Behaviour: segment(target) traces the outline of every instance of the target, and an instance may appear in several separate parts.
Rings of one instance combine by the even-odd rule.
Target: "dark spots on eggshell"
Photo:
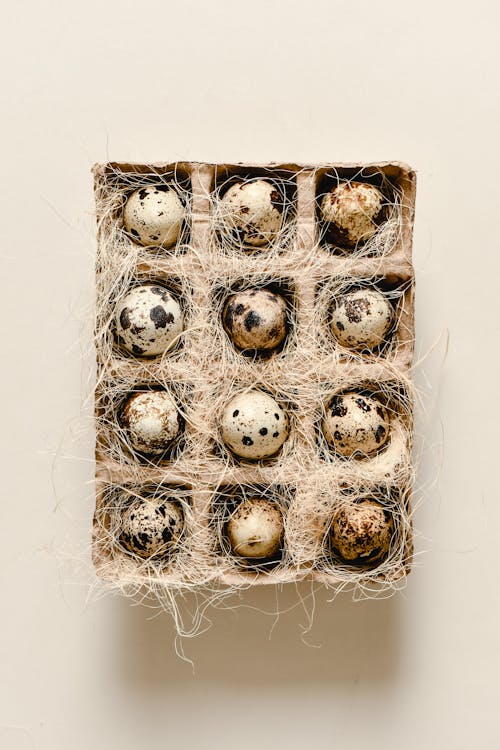
[[[349,232],[335,223],[333,222],[326,222],[325,235],[326,240],[334,245],[337,245],[341,247],[350,247],[352,244],[349,236]]]
[[[379,425],[375,433],[375,439],[377,443],[378,445],[386,434],[386,430],[384,426],[383,425]]]
[[[357,323],[361,322],[364,316],[370,314],[370,304],[369,300],[365,298],[350,300],[346,300],[343,306],[345,311],[346,316],[350,323]]]
[[[173,536],[172,531],[169,527],[164,527],[161,532],[162,540],[165,544],[169,544],[172,540]],[[171,519],[174,523],[175,525],[175,520]]]
[[[243,304],[239,303],[236,307],[233,313],[239,316],[244,312],[245,308],[245,307]]]
[[[334,417],[344,417],[347,413],[347,407],[344,407],[342,397],[337,396],[332,399],[330,406],[331,415]]]
[[[168,315],[172,318],[171,323],[173,319],[172,313],[167,313],[162,306],[158,305],[150,309],[150,318],[154,323],[156,328],[166,328]]]
[[[276,327],[272,327],[269,331],[269,340],[273,340],[279,336],[280,332],[280,330],[278,326],[274,326]]]
[[[150,289],[151,293],[161,296],[160,297],[163,302],[168,302],[171,298],[171,296],[169,292],[164,287],[158,286],[152,286]]]
[[[377,407],[376,405],[376,412],[377,414],[380,418],[385,420],[385,415],[384,410],[382,406],[378,405]]]
[[[133,353],[137,356],[141,356],[144,354],[145,350],[136,344],[134,344],[136,343],[132,344],[132,349]]]
[[[159,238],[159,236],[157,235],[150,235],[150,239],[154,241],[157,241]]]
[[[361,397],[355,400],[356,403],[361,410],[367,413],[371,411],[371,406]]]
[[[139,239],[140,237],[140,235],[138,231],[134,228],[130,228],[129,232],[136,238]]]
[[[130,311],[128,307],[124,307],[120,314],[120,324],[123,330],[127,330],[130,326],[131,325],[130,316]]]
[[[334,439],[338,441],[339,441],[343,438],[342,437],[341,433],[337,430],[335,431],[334,432]]]
[[[249,436],[243,436],[242,441],[243,445],[247,446],[251,446],[255,443],[254,442]]]
[[[133,335],[137,335],[141,333],[145,330],[145,327],[134,324],[135,325],[131,325],[130,330],[130,331]]]
[[[226,327],[229,331],[231,331],[233,326],[233,306],[231,302],[230,304],[228,304],[225,310],[224,319],[224,323]]]
[[[276,420],[279,420],[280,419],[280,415],[278,413],[274,413],[274,416]]]
[[[268,429],[265,427],[261,427],[259,431],[260,435],[264,436],[268,434]]]
[[[336,324],[337,327],[340,332],[341,330],[341,332],[345,330],[345,326],[341,323],[343,322],[338,321]]]
[[[273,438],[277,438],[279,436],[279,432],[277,431],[273,433]]]
[[[138,193],[140,201],[141,200],[145,200],[148,195],[149,192],[147,188],[141,188]]]
[[[249,332],[254,328],[258,327],[261,323],[261,319],[259,315],[254,311],[250,311],[245,317],[244,323],[245,329]]]
[[[164,519],[166,516],[165,506],[164,505],[160,505],[157,510]]]
[[[242,206],[240,209],[240,213],[245,214],[249,213],[249,209],[250,210],[248,206]]]
[[[239,410],[237,409],[233,411],[233,418],[236,418],[239,414]]]

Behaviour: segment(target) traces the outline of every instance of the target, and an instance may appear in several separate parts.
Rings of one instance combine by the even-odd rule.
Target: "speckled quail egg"
[[[157,356],[170,349],[177,343],[179,336],[183,329],[183,314],[179,303],[172,293],[165,287],[155,284],[148,283],[133,287],[116,306],[115,314],[116,332],[126,350],[137,356]]]
[[[283,409],[273,397],[259,390],[251,390],[234,396],[224,408],[221,419],[221,433],[225,444],[234,454],[242,458],[256,460],[270,457],[277,453],[289,435],[289,423],[287,415]]]
[[[329,445],[339,454],[345,457],[353,457],[357,458],[373,456],[388,440],[390,431],[390,420],[388,410],[374,397],[361,394],[357,392],[350,392],[334,396],[325,407],[326,412],[322,422],[322,430]]]
[[[334,514],[331,527],[331,542],[332,548],[345,562],[360,563],[370,563],[379,562],[388,555],[394,531],[394,520],[392,514],[381,503],[374,499],[368,498],[358,502],[347,502]]]
[[[233,552],[240,557],[265,559],[273,557],[277,553],[281,546],[284,531],[283,524],[283,515],[277,504],[262,497],[251,497],[240,503],[229,519],[226,528],[227,536]]]
[[[353,349],[367,349],[372,350],[380,345],[385,341],[394,321],[394,309],[388,299],[382,292],[375,289],[361,289],[344,294],[331,313],[330,324],[332,331],[341,345]]]
[[[152,391],[134,393],[128,397],[121,411],[120,421],[126,432],[127,440],[134,450],[150,455],[161,455],[178,435],[181,428],[181,420],[175,400],[169,392],[165,391],[152,390]]]
[[[158,184],[140,188],[130,195],[125,205],[123,213],[124,226],[127,233],[133,238],[135,242],[144,246],[159,245],[168,248],[175,244],[180,234],[185,215],[185,208],[175,189],[165,184]]]
[[[320,213],[322,221],[326,223],[326,236],[329,241],[337,245],[350,248],[367,241],[376,231],[385,216],[385,199],[382,193],[374,186],[366,183],[356,182],[342,182],[321,198]]]
[[[268,289],[263,288],[243,290],[231,296],[224,307],[223,318],[224,327],[236,347],[241,350],[271,350],[279,346],[285,338],[287,331],[287,306],[283,296]]]
[[[180,504],[164,496],[162,497],[143,497],[137,498],[125,506],[121,513],[120,533],[119,538],[121,543],[126,550],[143,558],[158,557],[166,554],[179,538],[183,530],[184,524],[184,517]]]
[[[284,197],[273,183],[260,179],[235,183],[224,194],[221,201],[221,214],[224,222],[238,240],[247,245],[254,247],[260,247],[270,244],[282,226],[284,207]]]

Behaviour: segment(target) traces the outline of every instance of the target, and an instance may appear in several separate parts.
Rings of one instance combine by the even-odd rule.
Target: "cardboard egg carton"
[[[327,396],[348,387],[377,383],[396,399],[408,387],[413,351],[414,313],[414,276],[411,251],[415,193],[415,173],[403,163],[297,165],[293,164],[213,164],[193,162],[144,165],[112,162],[94,167],[95,187],[98,200],[97,299],[111,319],[112,295],[101,275],[102,247],[116,241],[116,272],[119,276],[124,254],[137,254],[136,278],[178,283],[194,303],[187,312],[187,332],[178,351],[157,360],[132,358],[113,346],[104,352],[103,338],[97,337],[97,359],[96,416],[102,418],[101,395],[116,381],[126,388],[159,381],[185,385],[189,393],[185,429],[198,448],[194,453],[186,449],[170,463],[136,465],[133,459],[116,461],[97,425],[96,460],[97,497],[94,530],[94,563],[99,574],[116,582],[141,582],[134,572],[134,559],[118,551],[110,538],[107,504],[114,487],[143,486],[163,485],[184,488],[191,506],[192,539],[186,539],[190,554],[188,567],[177,568],[174,560],[167,561],[161,574],[166,584],[183,585],[189,567],[189,583],[215,581],[230,585],[286,582],[309,578],[335,585],[335,566],[321,568],[312,559],[262,572],[258,569],[222,571],[218,561],[221,554],[212,522],[214,500],[223,489],[238,485],[271,487],[287,483],[298,505],[305,486],[317,474],[326,474],[320,446],[303,437],[317,432],[318,416],[312,404],[321,405]],[[242,463],[223,452],[214,422],[201,426],[199,416],[211,387],[218,398],[255,382],[266,388],[266,375],[271,371],[290,399],[291,435],[279,456],[279,473],[276,462]],[[322,242],[317,199],[336,179],[379,180],[394,188],[401,202],[401,229],[388,252],[381,257],[337,252]],[[213,192],[236,176],[283,180],[291,202],[293,229],[283,252],[230,252],[219,243],[213,217]],[[270,360],[251,360],[233,350],[214,311],[214,296],[222,278],[226,289],[242,278],[269,279],[283,285],[292,299],[294,320],[291,346]],[[352,277],[354,284],[362,278],[400,291],[397,304],[397,327],[393,335],[397,345],[379,356],[354,356],[324,336],[324,322],[318,312],[321,285]],[[188,197],[189,221],[178,248],[153,252],[136,246],[121,230],[120,202],[115,194],[129,192],[158,175],[163,180],[175,179]],[[411,450],[411,410],[401,414],[402,433],[395,436],[387,450],[353,468],[348,460],[328,462],[332,486],[376,488],[383,485],[398,490],[409,515],[412,471],[399,460]],[[305,346],[314,364],[315,395],[305,403],[301,400],[302,380],[294,375],[294,364],[302,358]],[[197,393],[201,343],[209,338],[222,342],[202,364],[206,373],[204,391]],[[406,535],[404,561],[395,576],[404,576],[409,569],[412,541]],[[229,360],[231,378],[220,380]],[[102,211],[108,197],[113,210]],[[206,458],[200,471],[200,450]],[[112,405],[105,419],[112,419]]]

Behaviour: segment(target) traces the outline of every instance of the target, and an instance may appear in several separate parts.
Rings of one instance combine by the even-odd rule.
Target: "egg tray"
[[[293,164],[215,164],[192,162],[165,164],[111,163],[94,166],[98,226],[96,348],[96,508],[93,533],[93,560],[100,577],[116,585],[189,587],[217,584],[240,586],[312,579],[328,585],[373,582],[390,587],[404,579],[411,566],[412,408],[411,366],[414,336],[414,277],[411,256],[416,174],[403,163],[297,165]],[[154,280],[174,288],[183,300],[186,325],[180,347],[159,359],[133,358],[119,349],[113,335],[113,307],[120,295],[139,280]],[[218,191],[236,176],[283,180],[290,201],[289,224],[281,242],[268,250],[247,252],[221,239],[215,208]],[[379,183],[394,196],[396,218],[385,241],[377,244],[374,256],[368,246],[355,253],[342,253],[323,242],[317,197],[335,181],[352,179]],[[122,550],[116,538],[116,488],[137,492],[162,485],[177,493],[185,509],[186,529],[178,549],[161,565],[140,561]],[[336,459],[323,445],[320,432],[321,406],[329,396],[351,387],[368,387],[379,395],[397,416],[389,447],[368,461]],[[136,386],[166,384],[183,393],[185,431],[182,447],[167,461],[155,464],[128,453],[119,436],[116,412],[121,397]],[[216,426],[217,408],[239,389],[255,386],[277,395],[290,411],[291,434],[277,458],[254,463],[238,461],[225,450]],[[225,497],[232,497],[240,486],[277,495],[285,510],[285,541],[283,558],[265,567],[248,567],[226,554],[217,519]],[[281,289],[290,303],[292,326],[284,349],[268,359],[251,359],[234,350],[219,319],[225,293],[251,284],[270,284]],[[333,557],[327,543],[329,522],[336,507],[352,494],[380,494],[396,515],[396,538],[388,563],[371,570],[348,566]],[[397,322],[391,346],[373,355],[358,355],[337,345],[326,323],[328,297],[351,283],[375,283],[397,295]],[[174,182],[186,202],[188,217],[177,246],[169,250],[136,246],[123,231],[121,213],[126,195],[140,186],[158,181]]]

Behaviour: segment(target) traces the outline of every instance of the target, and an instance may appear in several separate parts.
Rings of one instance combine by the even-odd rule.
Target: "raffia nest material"
[[[111,587],[130,596],[153,596],[174,615],[179,632],[195,632],[202,622],[200,611],[235,589],[259,583],[279,583],[313,579],[333,589],[354,588],[358,594],[388,593],[403,586],[411,562],[412,414],[413,392],[409,373],[413,352],[413,275],[411,249],[415,178],[410,168],[397,163],[300,166],[291,164],[262,166],[189,163],[144,165],[111,163],[94,167],[98,227],[96,341],[97,496],[92,556],[99,576]],[[132,285],[142,280],[156,280],[175,290],[184,307],[185,329],[174,351],[156,359],[133,358],[118,348],[113,333],[113,308]],[[237,461],[223,446],[217,427],[220,412],[232,394],[255,386],[277,396],[290,412],[291,435],[276,458],[254,464]],[[346,460],[331,455],[318,428],[327,398],[352,387],[374,390],[392,414],[392,433],[388,446],[371,460]],[[220,323],[223,306],[229,292],[251,286],[270,286],[285,295],[289,309],[289,334],[281,351],[268,358],[250,358],[236,351]],[[346,253],[326,243],[318,213],[319,198],[338,180],[374,181],[388,198],[387,220],[367,243]],[[237,176],[277,180],[286,198],[286,223],[269,248],[247,251],[226,228],[221,215],[220,195]],[[362,568],[337,561],[329,546],[329,529],[334,511],[352,497],[376,496],[394,513],[395,531],[387,558],[375,568]],[[125,444],[117,415],[121,402],[132,389],[168,385],[180,406],[185,428],[179,440],[161,463],[138,456]],[[164,562],[146,561],[124,551],[119,542],[118,521],[122,499],[165,490],[176,496],[185,513],[185,531],[172,552]],[[389,342],[374,354],[359,354],[338,346],[328,326],[329,305],[351,286],[381,286],[395,302],[396,322]],[[232,554],[223,532],[234,498],[256,493],[271,496],[283,508],[285,523],[283,554],[270,564],[250,567]],[[175,248],[144,248],[134,243],[123,231],[122,211],[127,195],[140,186],[173,182],[187,208],[188,217]],[[179,602],[189,590],[202,602],[188,627],[179,615]]]

